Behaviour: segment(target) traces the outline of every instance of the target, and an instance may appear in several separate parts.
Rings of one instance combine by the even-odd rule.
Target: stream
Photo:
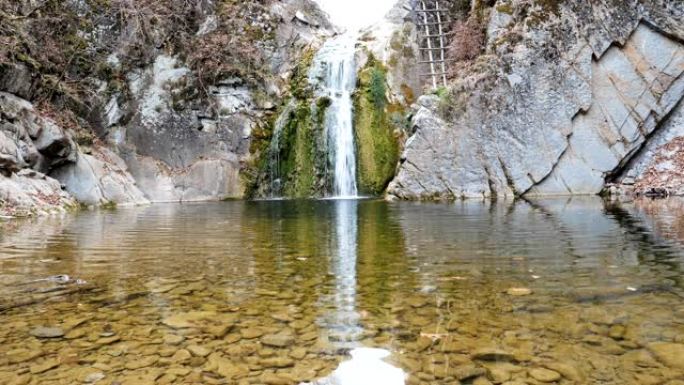
[[[156,205],[79,213],[60,217],[0,222],[0,384],[335,384],[600,384],[679,384],[684,377],[684,248],[684,201],[674,200],[618,204],[579,198],[517,202],[395,203],[373,200],[272,201]]]

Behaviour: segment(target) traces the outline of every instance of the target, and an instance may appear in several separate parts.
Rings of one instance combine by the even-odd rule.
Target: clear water
[[[353,106],[352,95],[356,86],[356,68],[355,59],[357,38],[355,34],[343,34],[326,42],[315,56],[311,77],[316,81],[321,80],[318,91],[320,96],[330,97],[331,104],[326,111],[325,127],[327,135],[328,150],[333,171],[333,197],[353,198],[358,195],[356,176],[356,161],[353,126]]]
[[[463,384],[479,383],[542,384],[541,377],[559,384],[676,384],[684,378],[684,282],[682,272],[684,257],[684,203],[677,200],[608,205],[595,198],[536,202],[428,204],[346,200],[246,202],[154,206],[84,213],[62,217],[0,223],[0,384],[72,384],[98,380],[96,384],[294,384],[331,380],[349,368],[379,368],[403,370],[407,384]],[[365,348],[383,349],[391,354],[385,361],[351,361],[348,352]],[[58,275],[69,275],[69,280],[46,279]]]

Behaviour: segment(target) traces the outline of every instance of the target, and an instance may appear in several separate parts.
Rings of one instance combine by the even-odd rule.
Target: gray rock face
[[[137,187],[135,181],[128,172],[126,164],[116,154],[105,148],[96,148],[92,155],[81,154],[76,162],[60,168],[51,175],[65,185],[68,192],[81,203],[91,205],[98,205],[112,203],[123,205],[132,204],[145,204],[149,202]]]
[[[127,75],[132,97],[127,106],[121,106],[114,100],[110,100],[106,108],[107,136],[111,144],[127,165],[128,170],[142,193],[151,201],[187,201],[214,200],[244,197],[246,186],[239,173],[251,159],[252,132],[257,125],[264,125],[288,86],[289,75],[297,63],[294,59],[306,49],[321,44],[325,37],[332,35],[332,28],[323,13],[308,0],[290,0],[271,4],[270,16],[280,21],[274,32],[273,47],[259,47],[269,51],[269,67],[274,74],[280,74],[259,87],[240,77],[228,77],[212,85],[200,84],[196,73],[178,58],[159,54],[151,66],[133,71]],[[132,121],[122,123],[121,116],[132,115]],[[199,33],[208,33],[203,26]],[[203,92],[199,95],[197,91],[201,86]],[[211,23],[211,14],[206,21]]]
[[[387,79],[391,95],[391,100],[405,105],[413,103],[414,96],[423,93],[420,75],[420,66],[415,63],[420,57],[416,27],[411,18],[410,7],[410,0],[401,0],[393,7],[383,19],[374,25],[363,30],[358,45],[359,49],[356,62],[360,68],[366,64],[368,52],[384,63],[388,70]]]
[[[0,91],[2,91],[17,95],[25,99],[30,99],[33,92],[34,82],[32,74],[24,65],[14,64],[12,65],[8,64],[0,68]]]
[[[244,197],[245,187],[240,172],[251,160],[252,131],[258,125],[265,125],[289,86],[289,78],[303,52],[315,47],[334,32],[325,14],[310,0],[288,0],[275,2],[249,16],[254,18],[255,27],[268,27],[269,36],[257,40],[254,47],[265,66],[276,76],[264,76],[247,69],[242,77],[230,77],[211,84],[177,57],[168,55],[160,36],[151,36],[157,43],[135,41],[136,34],[123,33],[121,39],[107,29],[89,41],[93,50],[111,50],[102,64],[117,72],[116,79],[100,74],[88,79],[93,97],[88,103],[88,111],[79,111],[75,115],[90,124],[97,138],[92,149],[78,147],[69,132],[40,114],[28,100],[41,88],[39,70],[21,64],[0,66],[0,174],[6,176],[0,182],[0,192],[13,196],[0,201],[2,207],[21,206],[36,211],[42,201],[35,196],[49,195],[52,202],[73,204],[68,194],[61,192],[60,185],[81,203],[96,205],[108,203],[127,204],[143,204],[152,201],[194,201]],[[206,19],[198,28],[197,35],[209,35],[219,27],[218,18],[212,13],[221,10],[210,2],[196,7]],[[144,47],[143,60],[124,66],[129,46],[139,44]],[[22,16],[38,11],[44,1],[23,1],[20,6]],[[88,4],[77,2],[68,5],[78,12],[88,9]],[[242,58],[225,58],[236,62]]]
[[[544,22],[532,23],[528,13],[518,12],[524,8],[533,13],[542,11],[524,1],[509,2],[513,13],[504,15],[492,8],[487,54],[480,58],[476,67],[454,85],[450,97],[443,100],[424,98],[418,106],[413,122],[416,133],[408,141],[400,170],[388,190],[391,196],[409,199],[450,199],[462,197],[479,198],[497,195],[523,195],[594,194],[600,192],[608,178],[619,172],[661,126],[684,95],[684,31],[681,22],[684,18],[684,6],[681,2],[635,1],[620,2],[596,1],[589,8],[580,0],[561,3],[557,15],[546,15]]]

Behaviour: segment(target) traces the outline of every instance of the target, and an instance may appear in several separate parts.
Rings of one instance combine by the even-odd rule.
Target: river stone
[[[294,359],[298,360],[302,360],[306,355],[308,351],[304,348],[300,347],[296,347],[291,351],[289,355]]]
[[[105,378],[106,377],[104,373],[100,372],[94,372],[96,373],[91,373],[86,376],[83,381],[85,383],[90,384],[95,383]]]
[[[153,365],[158,361],[159,361],[159,357],[155,355],[156,356],[146,356],[141,358],[135,359],[130,359],[125,363],[125,368],[129,370],[134,370],[149,367]]]
[[[473,381],[472,385],[492,385],[494,384],[485,377],[478,377]]]
[[[83,337],[87,335],[88,331],[87,330],[83,328],[79,328],[79,329],[72,330],[65,334],[64,338],[69,339],[78,339]]]
[[[119,336],[113,336],[111,337],[105,338],[101,338],[96,341],[97,344],[102,346],[106,345],[110,345],[121,340],[121,337]]]
[[[500,362],[518,362],[514,354],[499,349],[487,348],[477,349],[472,355],[473,360]]]
[[[264,335],[264,331],[258,328],[244,328],[239,331],[243,339],[253,339],[258,338]]]
[[[33,337],[41,338],[60,338],[65,335],[64,331],[60,328],[56,327],[47,327],[42,326],[32,329],[30,333]]]
[[[304,329],[312,324],[312,320],[310,319],[300,319],[302,320],[297,320],[290,323],[289,326],[296,330],[299,330]]]
[[[266,335],[261,338],[261,342],[263,345],[275,347],[286,347],[294,343],[294,339],[292,335],[283,333],[275,334]]]
[[[182,336],[176,335],[166,335],[163,340],[165,344],[172,345],[178,345],[184,341],[186,339]]]
[[[507,294],[513,296],[527,296],[532,294],[532,290],[528,288],[514,287],[515,288],[510,288],[507,290]]]
[[[53,359],[48,359],[38,364],[31,365],[29,369],[32,374],[40,374],[55,368],[59,366],[60,364],[59,360]]]
[[[34,349],[30,350],[26,349],[15,349],[17,350],[12,350],[6,353],[6,356],[11,364],[16,364],[25,362],[33,360],[45,354],[44,352],[38,349]]]
[[[172,328],[177,329],[187,328],[191,328],[199,326],[204,321],[212,319],[216,316],[216,312],[200,311],[192,311],[194,312],[181,313],[175,314],[165,318],[162,321],[163,324]]]
[[[553,382],[557,381],[561,379],[561,375],[557,372],[552,370],[541,368],[534,368],[529,371],[530,376],[538,381],[543,382]]]
[[[232,329],[234,325],[232,324],[227,323],[225,324],[215,325],[211,325],[204,328],[203,330],[207,333],[213,336],[218,339],[225,337],[226,334]]]
[[[174,362],[178,362],[178,363],[187,361],[188,360],[192,357],[191,353],[189,351],[184,349],[179,349],[170,359]]]
[[[193,355],[201,357],[205,357],[209,355],[212,351],[210,350],[205,347],[197,345],[188,345],[187,350],[193,354]]]
[[[260,378],[260,380],[263,384],[270,385],[290,385],[294,383],[294,379],[288,376],[283,373],[263,373]]]
[[[511,377],[511,372],[501,367],[496,366],[498,367],[494,367],[490,368],[489,373],[492,380],[496,383],[502,383],[508,381]]]
[[[249,367],[244,364],[235,363],[230,360],[215,353],[209,356],[204,370],[214,372],[227,379],[231,380],[241,378],[247,376],[250,372]]]
[[[575,382],[580,383],[584,382],[584,377],[578,369],[572,365],[567,363],[556,362],[552,363],[548,363],[543,365],[548,369],[555,371],[559,373],[564,377]]]
[[[461,381],[485,375],[487,373],[486,369],[472,365],[468,365],[453,369],[448,373],[453,376],[457,379]]]
[[[290,358],[286,357],[272,357],[270,358],[265,358],[260,361],[261,365],[268,368],[283,368],[290,367],[294,365],[294,361]]]
[[[426,306],[428,302],[425,298],[419,297],[412,297],[407,300],[407,302],[411,307],[416,308],[420,308]]]
[[[318,377],[318,373],[315,365],[312,365],[308,362],[299,362],[289,371],[295,378],[297,382],[306,382],[311,381]]]
[[[271,314],[271,318],[283,322],[289,322],[293,321],[293,319],[291,315],[285,312],[277,312],[279,313],[275,313]]]
[[[647,349],[660,361],[669,367],[677,369],[684,370],[684,345],[680,344],[663,342],[657,342],[647,345]]]

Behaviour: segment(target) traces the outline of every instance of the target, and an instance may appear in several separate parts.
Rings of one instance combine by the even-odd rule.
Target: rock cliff
[[[684,5],[681,1],[597,1],[567,0],[554,2],[526,0],[500,0],[490,7],[484,6],[480,12],[487,25],[486,47],[483,54],[461,71],[448,91],[439,96],[425,96],[420,99],[412,122],[414,133],[407,143],[398,173],[388,189],[389,196],[408,199],[444,199],[523,195],[596,194],[609,182],[623,179],[631,167],[649,163],[651,142],[680,130],[681,120],[675,120],[684,95]],[[665,136],[661,130],[674,130]]]
[[[271,117],[289,92],[292,73],[304,54],[317,47],[334,32],[325,15],[311,0],[257,1],[121,1],[103,2],[94,0],[57,2],[0,0],[0,197],[0,213],[12,215],[31,214],[46,209],[60,210],[77,202],[90,205],[226,199],[244,197],[254,153],[255,130]]]

